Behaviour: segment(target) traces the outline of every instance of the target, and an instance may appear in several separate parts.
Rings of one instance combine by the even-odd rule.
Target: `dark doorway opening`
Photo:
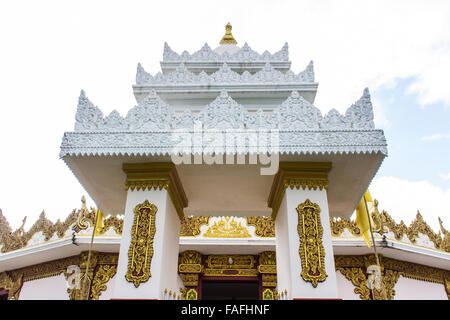
[[[0,288],[0,300],[8,300],[8,293],[10,293],[6,290]]]
[[[259,296],[259,282],[243,282],[213,281],[202,281],[202,300],[258,300]]]

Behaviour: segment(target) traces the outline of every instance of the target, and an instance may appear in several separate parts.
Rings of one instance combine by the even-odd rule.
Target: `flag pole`
[[[94,214],[95,214],[94,219],[94,226],[91,238],[90,247],[88,253],[88,259],[87,263],[84,278],[85,276],[84,282],[85,280],[85,285],[84,289],[86,289],[88,284],[89,277],[88,276],[88,271],[90,263],[91,255],[94,239],[95,234],[97,226],[97,222],[99,214],[98,213],[99,209],[97,208]],[[89,300],[89,294],[90,290],[88,288],[87,293],[85,298],[83,295],[83,299],[88,300]],[[81,293],[84,295],[84,292]]]
[[[387,300],[387,298],[386,293],[384,289],[384,285],[382,280],[381,267],[377,251],[376,246],[375,240],[374,238],[372,225],[370,217],[370,215],[366,200],[365,193],[363,197],[366,210],[368,217],[370,231],[375,255],[377,265],[380,271],[381,281],[382,288],[383,294],[384,299]],[[372,290],[372,297],[373,295],[373,288]]]

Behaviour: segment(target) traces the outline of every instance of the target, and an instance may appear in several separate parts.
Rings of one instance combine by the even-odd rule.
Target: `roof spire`
[[[226,27],[225,25],[226,32],[221,41],[220,40],[220,44],[237,44],[237,41],[236,41],[231,33],[232,27],[230,23],[227,23]]]

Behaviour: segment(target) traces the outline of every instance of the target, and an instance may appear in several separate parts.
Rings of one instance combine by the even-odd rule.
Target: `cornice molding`
[[[368,89],[366,87],[361,98],[349,107],[344,116],[334,109],[323,116],[320,110],[301,96],[298,91],[292,91],[289,97],[271,112],[265,112],[260,108],[254,112],[250,112],[243,106],[230,97],[226,90],[221,90],[216,99],[204,107],[199,114],[194,114],[190,109],[186,109],[184,113],[178,114],[158,96],[154,89],[136,106],[129,110],[126,116],[122,117],[117,111],[112,111],[106,118],[100,109],[91,102],[82,90],[80,95],[76,115],[75,132],[91,133],[95,132],[114,134],[128,132],[161,132],[175,130],[183,130],[188,131],[192,130],[197,122],[204,129],[211,128],[210,124],[227,113],[231,117],[240,115],[236,126],[229,126],[224,129],[236,128],[293,131],[313,131],[326,132],[355,130],[364,135],[364,131],[375,131],[373,109]],[[205,120],[205,113],[209,115]],[[64,147],[64,138],[62,147]]]
[[[281,50],[271,55],[267,50],[262,54],[260,54],[255,51],[246,43],[235,53],[230,55],[227,51],[222,54],[219,54],[213,51],[207,43],[199,50],[190,55],[186,50],[181,55],[172,50],[166,42],[164,45],[163,62],[218,62],[258,62],[262,61],[279,62],[288,62],[289,58],[288,43],[285,43]]]
[[[269,208],[272,208],[272,218],[275,222],[286,188],[295,189],[310,189],[317,190],[328,189],[328,174],[332,166],[330,162],[280,162],[278,172],[275,176],[272,185],[268,200],[268,204]]]
[[[311,61],[305,69],[297,74],[291,71],[283,72],[275,69],[270,62],[265,62],[263,68],[252,74],[246,70],[241,74],[232,70],[228,64],[224,62],[218,70],[210,75],[203,71],[197,74],[189,70],[183,62],[178,65],[174,71],[166,75],[160,72],[153,76],[144,69],[140,63],[137,65],[136,80],[136,85],[141,86],[168,85],[186,85],[190,86],[194,85],[205,86],[224,84],[266,84],[297,83],[315,83],[313,62]]]
[[[76,156],[113,156],[129,155],[146,156],[184,154],[240,154],[276,152],[281,155],[288,155],[335,154],[339,155],[352,154],[388,154],[386,140],[382,130],[308,131],[304,130],[294,131],[282,130],[278,132],[279,144],[271,145],[269,138],[265,152],[261,146],[257,147],[248,144],[236,146],[235,145],[211,146],[207,144],[203,146],[196,144],[194,138],[197,133],[192,130],[178,131],[175,136],[173,131],[123,132],[68,132],[64,134],[60,154],[60,158]],[[213,133],[203,132],[203,141],[214,136],[220,141],[219,137],[222,136],[222,141],[225,141],[228,134],[227,130],[219,130]],[[244,140],[250,135],[249,131],[236,129],[231,133],[239,139],[241,135]],[[176,136],[180,137],[184,134],[190,137],[187,145],[177,143]],[[265,135],[270,138],[270,133]]]
[[[124,163],[122,168],[126,175],[125,190],[133,190],[159,190],[166,189],[175,207],[180,220],[184,219],[183,209],[188,206],[188,200],[174,164],[169,162],[151,162],[147,163]]]
[[[365,89],[363,96],[347,110],[345,116],[331,110],[324,118],[319,109],[304,99],[297,91],[293,91],[285,101],[271,112],[266,112],[261,109],[251,112],[231,98],[226,91],[221,91],[220,95],[196,115],[188,108],[181,114],[177,114],[153,91],[138,105],[130,110],[124,119],[115,111],[105,118],[99,108],[89,101],[83,91],[80,97],[76,117],[75,132],[65,132],[62,142],[60,156],[85,155],[159,155],[183,153],[212,153],[221,154],[233,152],[241,154],[274,152],[282,154],[335,153],[378,153],[387,154],[387,146],[383,131],[375,129],[373,119],[373,109],[368,91]],[[201,141],[228,141],[227,135],[232,134],[247,141],[250,135],[257,135],[260,143],[235,146],[211,145],[197,142],[199,134],[203,137]],[[223,140],[216,140],[220,134]],[[273,133],[278,136],[273,139]]]

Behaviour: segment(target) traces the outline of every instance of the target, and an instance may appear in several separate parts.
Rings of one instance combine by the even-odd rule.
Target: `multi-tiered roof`
[[[333,161],[329,194],[331,214],[349,216],[387,153],[387,144],[382,130],[375,129],[373,111],[368,89],[364,90],[362,97],[349,107],[344,115],[333,109],[324,115],[313,104],[317,89],[312,62],[300,73],[291,72],[287,43],[275,54],[267,52],[260,54],[254,51],[246,44],[241,47],[233,43],[230,29],[226,41],[213,50],[206,44],[196,53],[175,53],[165,43],[161,72],[155,75],[148,74],[138,63],[136,83],[132,86],[138,103],[123,117],[116,110],[106,116],[81,92],[76,115],[75,130],[64,134],[60,154],[99,206],[108,211],[123,212],[124,198],[123,175],[101,188],[97,187],[103,177],[112,175],[112,166],[98,168],[95,164],[99,156],[109,157],[121,172],[119,157],[145,157],[158,157],[166,161],[175,153],[244,154],[266,152],[280,154],[281,160],[310,161]],[[181,149],[177,148],[178,141],[173,136],[174,130],[193,133],[195,123],[200,123],[203,130],[214,129],[225,135],[232,128],[235,134],[250,130],[276,130],[279,138],[276,143],[268,140],[264,151],[251,143],[233,148],[225,146],[206,146],[193,143]],[[346,188],[331,188],[333,183],[346,184]],[[104,194],[113,194],[107,200]]]

